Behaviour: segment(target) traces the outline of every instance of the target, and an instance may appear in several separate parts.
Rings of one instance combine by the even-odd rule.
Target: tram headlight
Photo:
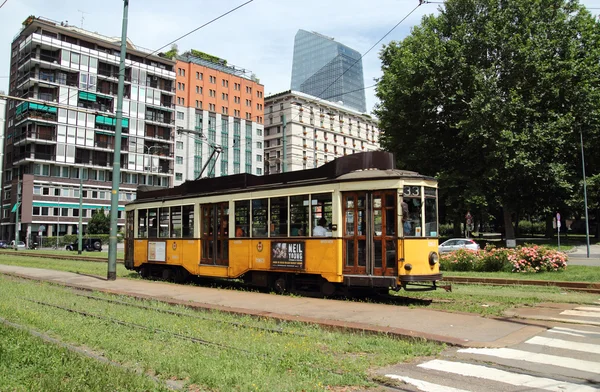
[[[430,252],[429,257],[429,262],[432,266],[439,262],[439,256],[437,252]]]
[[[412,265],[408,263],[404,265],[405,270],[409,271],[412,270]]]

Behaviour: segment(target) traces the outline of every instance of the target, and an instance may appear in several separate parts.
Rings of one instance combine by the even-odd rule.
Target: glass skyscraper
[[[365,113],[366,107],[362,61],[360,53],[330,38],[317,33],[299,30],[295,37],[291,87],[292,90],[302,92],[326,100],[337,103],[341,101],[343,106]]]

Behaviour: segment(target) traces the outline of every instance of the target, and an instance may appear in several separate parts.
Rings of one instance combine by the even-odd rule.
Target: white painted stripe
[[[564,315],[585,317],[600,318],[600,312],[588,312],[573,310],[566,310],[562,312],[559,314]]]
[[[515,373],[480,365],[476,365],[464,363],[439,360],[434,360],[418,365],[423,368],[461,375],[461,376],[474,377],[487,380],[500,382],[516,386],[540,389],[556,392],[597,392],[596,388],[561,381],[548,378],[538,377],[523,374]]]
[[[551,330],[546,331],[550,333],[562,334],[571,336],[582,337],[587,337],[584,335],[578,334],[570,332],[554,330],[555,329],[551,329]]]
[[[576,307],[575,310],[586,311],[600,312],[600,307]]]
[[[600,336],[600,332],[589,331],[562,327],[555,327],[550,330],[547,332],[560,331],[572,332],[576,333],[588,335],[596,335]]]
[[[482,355],[486,355],[505,359],[518,360],[541,364],[551,365],[559,367],[579,370],[596,374],[600,374],[600,363],[589,361],[564,357],[544,354],[534,353],[526,351],[504,348],[493,349],[485,348],[468,348],[458,350],[458,352]]]
[[[585,343],[573,342],[565,340],[536,336],[524,342],[528,344],[538,345],[555,348],[572,350],[577,351],[591,353],[596,354],[600,354],[600,345]]]
[[[391,374],[387,374],[386,377],[402,381],[408,384],[414,385],[418,389],[421,391],[430,392],[470,392],[470,391],[449,387],[431,383],[421,380],[419,380],[408,377]]]

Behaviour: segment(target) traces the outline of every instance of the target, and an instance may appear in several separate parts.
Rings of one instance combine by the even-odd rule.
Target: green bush
[[[73,234],[71,235],[58,236],[58,248],[63,248],[67,245],[78,241],[78,234]],[[56,235],[51,237],[42,237],[43,244],[38,245],[41,247],[52,247],[57,245],[57,239]],[[83,238],[99,238],[102,242],[103,245],[108,246],[109,240],[110,235],[106,234],[101,234],[93,235],[84,235]],[[118,244],[124,241],[123,235],[119,233],[117,237]]]
[[[440,269],[446,271],[460,271],[497,272],[501,271],[510,272],[532,272],[557,271],[565,269],[567,265],[567,254],[536,245],[520,247],[514,249],[498,248],[488,245],[485,249],[476,251],[463,249],[445,254],[440,256]]]
[[[439,231],[438,236],[442,237],[451,236],[453,235],[453,224],[440,224],[439,227]]]

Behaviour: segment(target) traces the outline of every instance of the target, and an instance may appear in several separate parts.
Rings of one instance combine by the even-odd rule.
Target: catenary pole
[[[81,169],[80,176],[79,198],[79,211],[78,232],[78,254],[82,254],[82,204],[83,196],[82,198],[83,184],[83,169]]]
[[[582,132],[580,129],[581,156],[582,160],[583,185],[584,195],[585,220],[586,234],[587,258],[591,257],[590,256],[590,249],[589,228],[588,209],[587,200],[586,177],[585,170],[584,149]]]
[[[125,66],[127,37],[127,26],[128,6],[129,0],[124,0],[120,57],[118,84],[117,106],[116,111],[116,124],[114,146],[114,153],[112,183],[111,197],[109,251],[108,258],[108,265],[107,280],[116,280],[117,233],[119,193],[120,177],[120,158],[122,125],[123,113],[122,113],[124,89]]]

